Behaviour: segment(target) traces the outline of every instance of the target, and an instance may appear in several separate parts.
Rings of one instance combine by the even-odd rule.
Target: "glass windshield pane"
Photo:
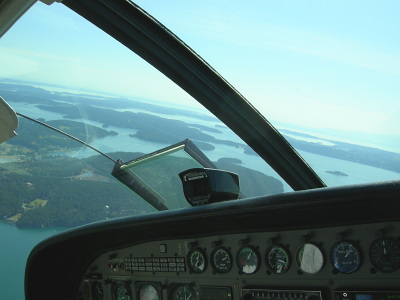
[[[400,179],[400,151],[399,116],[400,106],[399,65],[400,44],[398,39],[392,38],[400,35],[399,3],[394,1],[372,1],[364,2],[332,1],[328,3],[319,1],[250,1],[175,1],[174,14],[169,13],[170,2],[162,3],[140,0],[136,2],[152,14],[179,36],[247,98],[288,140],[324,181],[328,186],[332,186]]]

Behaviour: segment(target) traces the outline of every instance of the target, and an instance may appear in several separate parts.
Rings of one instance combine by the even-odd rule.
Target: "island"
[[[345,173],[340,171],[336,171],[328,170],[330,171],[325,171],[326,173],[338,176],[342,176],[346,177],[349,175]]]

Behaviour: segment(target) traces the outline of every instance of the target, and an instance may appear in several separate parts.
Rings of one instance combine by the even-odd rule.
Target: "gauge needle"
[[[185,295],[185,300],[189,300],[191,297],[189,296],[191,296],[190,292],[188,293],[187,294],[188,291],[185,287],[185,293],[184,297]]]
[[[249,260],[252,254],[252,252],[251,252],[248,257],[247,260]]]

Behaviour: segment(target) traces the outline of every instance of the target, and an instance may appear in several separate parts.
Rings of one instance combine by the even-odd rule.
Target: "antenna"
[[[16,112],[17,115],[27,119],[31,121],[35,122],[48,128],[66,136],[86,146],[102,155],[115,163],[117,163],[117,161],[106,154],[97,149],[83,141],[65,132],[47,124],[38,120],[34,119],[20,113]]]

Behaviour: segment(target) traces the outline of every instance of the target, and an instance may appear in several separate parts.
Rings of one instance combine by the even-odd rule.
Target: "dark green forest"
[[[146,213],[155,211],[150,205],[115,179],[109,175],[114,164],[99,155],[88,158],[79,159],[63,156],[0,164],[0,214],[4,220],[22,212],[21,217],[16,221],[16,225],[22,227],[39,227],[60,226],[71,227],[102,220]],[[187,158],[175,158],[157,162],[157,177],[154,176],[154,166],[150,166],[142,170],[141,177],[148,182],[167,200],[166,205],[171,208],[184,207],[188,206],[183,197],[181,184],[178,175],[170,171],[178,167],[182,170],[192,167]],[[238,173],[241,179],[242,194],[263,195],[273,193],[279,193],[283,191],[282,183],[271,177],[235,164],[217,163],[218,167]],[[47,205],[24,211],[22,210],[23,205],[37,199],[48,200]],[[143,153],[111,153],[111,157],[117,157],[126,161],[141,156]]]
[[[48,152],[61,149],[69,149],[82,146],[75,141],[32,121],[19,117],[18,138],[10,139],[7,144],[28,148],[34,151],[43,150]],[[108,136],[114,136],[119,134],[114,131],[108,131],[85,123],[66,120],[51,120],[44,123],[61,130],[85,142],[90,143],[95,138],[102,138]]]
[[[112,163],[99,156],[81,160],[64,156],[45,159],[33,159],[26,161],[0,164],[0,214],[5,220],[19,213],[23,213],[15,225],[22,227],[37,227],[60,226],[71,227],[101,220],[149,212],[155,210],[136,195],[108,175],[113,165]],[[22,205],[37,199],[49,200],[47,205],[22,212]],[[125,154],[131,157],[136,154]]]

